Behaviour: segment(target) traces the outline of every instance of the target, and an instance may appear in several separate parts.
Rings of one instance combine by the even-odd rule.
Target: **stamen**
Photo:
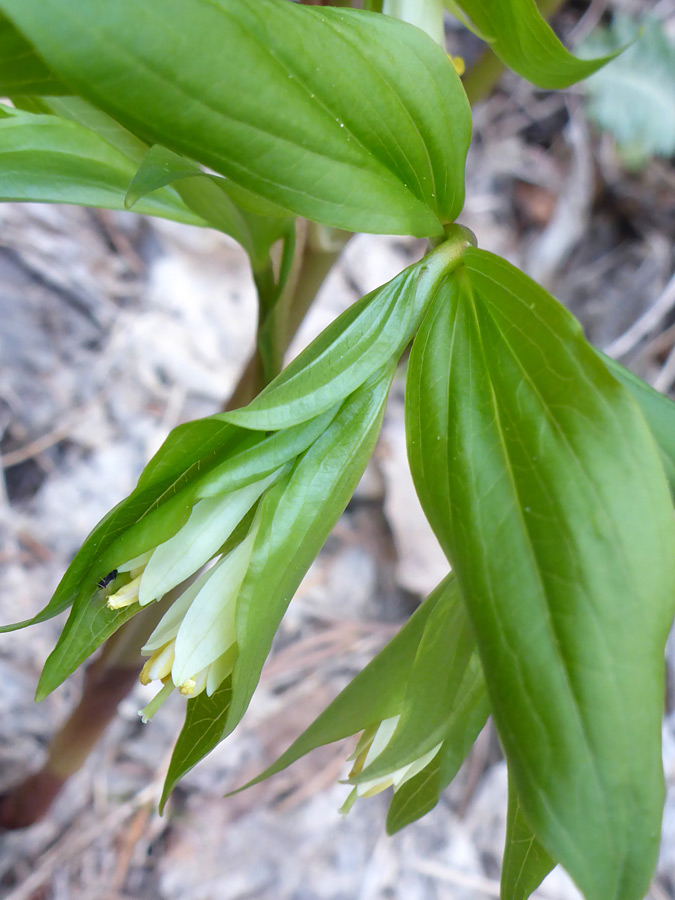
[[[138,601],[138,592],[140,584],[141,576],[139,575],[121,588],[114,594],[109,597],[106,604],[108,608],[114,610],[124,608],[132,605]]]
[[[186,679],[183,683],[179,685],[179,690],[181,694],[190,697],[196,696],[203,692],[206,686],[208,673],[210,667],[208,666],[198,673],[192,678]]]
[[[148,684],[154,680],[160,680],[162,681],[170,675],[175,656],[175,640],[171,640],[155,651],[151,655],[144,665],[139,677],[141,684]]]

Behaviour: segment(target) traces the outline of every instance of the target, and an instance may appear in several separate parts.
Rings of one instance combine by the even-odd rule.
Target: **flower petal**
[[[236,642],[235,618],[236,600],[249,563],[254,539],[257,529],[254,525],[246,539],[213,567],[213,573],[194,599],[180,626],[176,640],[176,656],[172,672],[173,681],[177,686],[216,660]]]
[[[194,573],[216,553],[260,496],[280,476],[278,471],[266,478],[233,492],[218,497],[203,499],[195,505],[187,522],[174,536],[156,548],[144,571],[139,592],[139,601],[142,606],[157,599]]]

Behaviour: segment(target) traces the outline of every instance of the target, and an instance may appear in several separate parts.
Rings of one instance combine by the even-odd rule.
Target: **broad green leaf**
[[[627,49],[609,66],[593,75],[585,84],[588,116],[602,129],[615,136],[623,161],[632,168],[641,168],[655,155],[670,158],[675,152],[675,40],[669,39],[665,23],[656,18],[646,18],[640,23],[618,13],[613,18],[611,27],[595,31],[584,45],[583,50],[589,54],[615,51],[628,44]]]
[[[6,17],[0,14],[0,96],[4,97],[16,95],[49,93],[55,95],[67,92],[66,88],[51,72],[22,35]]]
[[[281,619],[299,584],[349,500],[361,476],[374,447],[380,428],[386,399],[394,372],[394,367],[387,367],[347,400],[323,434],[300,458],[289,475],[265,494],[258,509],[260,520],[249,568],[237,600],[236,620],[238,655],[232,678],[233,696],[226,720],[222,724],[220,741],[233,730],[248,706]],[[199,759],[211,750],[210,740],[194,750]],[[186,773],[176,765],[173,769],[175,780]],[[166,783],[164,793],[164,800],[174,785]]]
[[[421,261],[406,269],[389,282],[362,298],[334,321],[263,391],[247,407],[225,414],[225,420],[246,428],[265,430],[290,427],[318,415],[341,401],[384,365],[398,359],[417,329],[443,275],[458,263],[465,248],[470,245],[464,229],[454,225],[453,240],[443,244]]]
[[[454,778],[469,752],[476,738],[484,726],[490,711],[485,683],[478,657],[474,654],[467,669],[454,703],[443,733],[443,744],[440,751],[426,768],[404,784],[394,793],[389,806],[386,826],[388,834],[392,834],[421,817],[435,807],[442,793]]]
[[[175,746],[167,773],[163,792],[159,807],[161,814],[171,792],[184,773],[192,768],[220,742],[231,702],[232,693],[231,678],[229,677],[210,697],[204,692],[187,702],[185,721]]]
[[[501,877],[500,900],[526,900],[555,866],[555,862],[538,842],[523,815],[519,798],[512,782],[509,780],[507,824],[506,837]]]
[[[65,203],[122,210],[127,187],[136,169],[132,161],[92,131],[52,115],[36,115],[4,107],[5,116],[0,119],[0,200]],[[205,225],[204,220],[190,211],[176,194],[167,187],[140,201],[136,211],[195,225]]]
[[[378,778],[414,761],[432,749],[442,738],[466,675],[475,645],[470,623],[456,581],[452,580],[447,586],[443,603],[439,603],[430,616],[419,646],[416,658],[410,673],[397,727],[383,751],[353,779],[354,783]]]
[[[621,49],[596,59],[578,59],[566,49],[538,10],[535,0],[455,0],[456,4],[466,15],[499,58],[510,68],[539,87],[546,89],[560,89],[565,88],[589,76],[615,57]]]
[[[667,487],[651,434],[633,398],[611,376],[584,339],[577,321],[550,296],[512,266],[484,251],[469,249],[427,316],[413,347],[408,374],[407,421],[411,466],[422,504],[455,570],[473,624],[495,719],[525,815],[548,853],[562,863],[589,900],[639,900],[645,893],[655,864],[663,799],[660,738],[664,683],[663,650],[673,614],[675,525]]]
[[[414,663],[422,636],[430,617],[439,604],[443,604],[453,580],[451,574],[429,595],[396,635],[340,693],[320,715],[272,765],[244,787],[249,787],[285,769],[300,758],[318,747],[349,737],[399,713],[405,695],[408,677]]]
[[[156,145],[148,150],[130,184],[125,199],[125,207],[131,209],[148,194],[171,184],[189,208],[213,226],[232,237],[244,248],[251,258],[254,271],[263,266],[267,260],[271,244],[292,227],[292,220],[285,215],[274,218],[258,216],[246,212],[237,206],[228,195],[225,179],[205,173],[198,164],[160,145]]]
[[[147,142],[160,144],[208,166],[231,181],[230,197],[244,207],[253,194],[304,217],[347,230],[419,235],[441,235],[443,224],[456,218],[463,205],[465,159],[470,137],[470,110],[458,76],[443,50],[419,30],[388,17],[353,10],[317,9],[277,0],[148,0],[140,5],[134,0],[90,0],[84,7],[79,0],[0,0],[0,7],[55,73],[75,90]],[[252,72],[257,89],[251,90]]]
[[[640,407],[659,449],[662,464],[668,480],[673,498],[675,500],[675,403],[617,362],[599,351],[596,351],[614,377],[629,391]]]

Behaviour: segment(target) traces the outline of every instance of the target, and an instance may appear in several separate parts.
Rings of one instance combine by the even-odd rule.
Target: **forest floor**
[[[149,694],[140,684],[125,701],[102,741],[41,823],[0,838],[0,894],[11,900],[246,900],[468,900],[497,896],[505,822],[507,772],[490,725],[435,811],[390,839],[384,835],[386,796],[360,801],[345,819],[337,813],[347,790],[340,782],[351,747],[340,743],[317,752],[268,782],[226,800],[223,795],[265,768],[379,649],[448,569],[416,503],[404,451],[402,375],[394,384],[381,441],[355,496],[291,605],[251,709],[236,734],[184,778],[162,818],[156,800],[184,711],[181,698],[173,696],[149,726],[136,716]],[[173,426],[222,408],[251,349],[255,324],[254,297],[244,254],[223,235],[133,216],[75,208],[0,204],[0,535],[0,622],[28,617],[44,605],[84,536],[103,514],[131,490],[143,466]],[[502,254],[544,284],[580,318],[588,336],[666,393],[675,387],[675,175],[667,160],[654,160],[639,173],[626,172],[609,137],[598,133],[585,116],[581,88],[554,94],[535,90],[514,76],[505,76],[498,91],[475,109],[475,140],[468,167],[467,206],[460,220],[475,231],[483,248]],[[39,672],[62,624],[62,618],[0,638],[0,792],[41,764],[47,741],[77,700],[82,676],[76,676],[38,706],[32,700]],[[424,252],[424,241],[359,235],[349,243],[296,341],[296,351],[358,297],[385,281]],[[662,852],[651,900],[675,897],[675,715],[669,709],[664,726],[664,759],[668,788]],[[591,3],[593,14],[612,8],[637,13],[650,5],[675,28],[675,1]],[[579,895],[563,873],[555,870],[536,894],[543,900],[571,900]],[[558,23],[563,32],[588,27],[573,5]]]

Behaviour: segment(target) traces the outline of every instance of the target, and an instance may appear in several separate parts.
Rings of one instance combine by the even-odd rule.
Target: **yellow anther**
[[[151,678],[149,673],[152,660],[148,659],[145,663],[143,667],[139,676],[139,680],[141,684],[146,685],[150,684],[153,679]]]
[[[465,60],[459,56],[454,56],[447,54],[454,67],[458,75],[461,76],[465,74],[466,68]]]
[[[142,575],[139,575],[121,588],[114,594],[109,597],[106,604],[109,609],[114,610],[124,608],[132,605],[138,601],[138,592]]]
[[[180,693],[185,696],[191,696],[195,693],[196,684],[195,680],[190,678],[185,680],[178,688]]]
[[[157,680],[163,681],[170,675],[175,657],[175,640],[171,640],[166,643],[154,651],[144,665],[139,677],[142,684],[148,684],[152,681]]]

